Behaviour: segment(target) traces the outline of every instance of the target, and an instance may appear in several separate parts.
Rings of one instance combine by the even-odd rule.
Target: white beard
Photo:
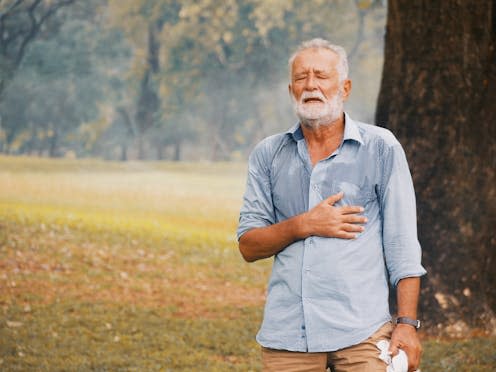
[[[303,92],[298,102],[292,94],[292,102],[295,112],[302,124],[309,127],[316,128],[320,126],[329,124],[339,119],[343,112],[343,91],[341,90],[333,96],[331,100],[327,100],[320,92]],[[322,100],[322,103],[304,103],[304,100],[309,98],[318,98]]]

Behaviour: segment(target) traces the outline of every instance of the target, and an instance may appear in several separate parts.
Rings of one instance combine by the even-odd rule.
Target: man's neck
[[[317,127],[313,127],[305,125],[301,125],[302,131],[306,141],[311,161],[313,166],[320,161],[331,155],[340,145],[343,138],[345,122],[344,121],[344,115],[341,115],[339,119],[328,124],[320,125]]]

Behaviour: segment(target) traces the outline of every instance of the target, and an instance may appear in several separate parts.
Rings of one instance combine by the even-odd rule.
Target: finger
[[[344,193],[342,191],[338,193],[330,196],[325,200],[325,202],[331,205],[333,205],[338,201],[344,196]]]
[[[358,236],[356,235],[358,234],[349,232],[342,231],[335,234],[335,237],[343,239],[354,239]]]
[[[340,207],[340,210],[341,214],[355,214],[362,213],[364,210],[364,208],[360,206],[342,206],[344,207]]]
[[[418,369],[420,362],[420,352],[407,352],[408,359],[409,365],[408,364],[409,371],[414,371]]]
[[[352,224],[351,224],[348,223],[343,225],[342,229],[347,232],[360,232],[364,231],[364,227],[360,225]]]
[[[391,342],[388,350],[388,354],[394,356],[398,354],[399,350],[398,345]]]
[[[418,361],[414,362],[410,362],[409,360],[408,367],[408,371],[411,372],[417,371],[419,366],[419,362]]]
[[[362,216],[353,215],[349,214],[350,215],[345,215],[342,219],[343,222],[348,223],[365,224],[368,220],[366,217]]]

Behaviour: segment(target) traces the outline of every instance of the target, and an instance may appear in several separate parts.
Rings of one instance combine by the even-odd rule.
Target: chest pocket
[[[345,194],[338,204],[341,205],[353,205],[364,206],[377,199],[374,187],[371,185],[367,185],[359,186],[353,183],[344,181],[339,181],[341,182],[336,182],[333,186],[333,193],[337,193],[342,191]]]

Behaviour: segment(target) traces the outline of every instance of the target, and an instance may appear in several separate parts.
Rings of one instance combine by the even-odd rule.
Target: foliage
[[[113,94],[103,83],[111,84],[116,74],[108,71],[108,59],[119,60],[118,38],[113,38],[114,47],[108,47],[109,39],[108,35],[100,35],[92,18],[93,13],[84,13],[85,8],[72,8],[70,13],[59,12],[58,24],[52,32],[45,31],[51,37],[41,37],[27,49],[0,102],[1,117],[0,128],[4,134],[6,151],[14,153],[36,153],[40,155],[46,152],[51,156],[58,156],[67,151],[82,153],[92,149],[95,139],[87,134],[89,126],[97,133],[110,124],[108,119],[98,121],[106,112],[106,108],[112,102]],[[90,1],[87,6],[93,6]]]
[[[304,39],[319,36],[329,38],[344,45],[351,53],[352,62],[356,61],[357,93],[351,104],[359,117],[370,119],[373,112],[382,56],[381,48],[385,9],[379,2],[337,0],[332,2],[317,0],[305,2],[273,0],[185,1],[167,0],[68,2],[27,45],[18,68],[9,72],[12,81],[0,102],[0,151],[15,154],[31,153],[81,156],[96,155],[114,159],[143,158],[180,158],[223,160],[245,157],[253,145],[262,137],[287,128],[293,124],[287,91],[287,75],[286,62],[292,48]],[[40,2],[46,7],[57,2]],[[52,102],[48,105],[43,104],[45,98]],[[29,97],[29,106],[23,97]]]
[[[73,4],[76,0],[57,0],[53,1],[31,0],[3,0],[0,4],[0,97],[9,80],[20,65],[25,55],[28,45],[40,34],[46,29],[48,23],[53,21],[60,9]]]

